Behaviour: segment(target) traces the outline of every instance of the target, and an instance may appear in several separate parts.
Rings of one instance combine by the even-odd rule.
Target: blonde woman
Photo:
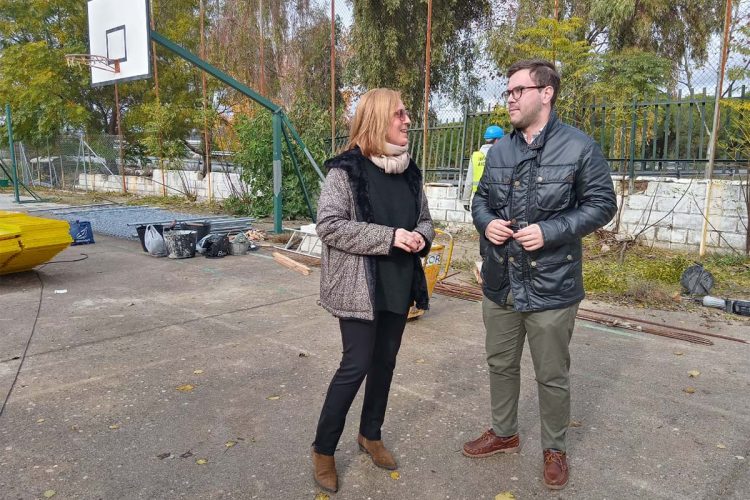
[[[408,130],[411,122],[397,91],[382,88],[370,90],[360,99],[350,130],[350,139],[343,153],[327,161],[325,165],[329,170],[319,201],[317,232],[323,244],[321,267],[320,304],[339,319],[343,348],[342,361],[329,386],[318,423],[312,454],[315,481],[324,489],[335,492],[339,488],[334,453],[343,430],[348,411],[363,381],[367,379],[358,436],[359,449],[370,455],[375,465],[389,470],[398,467],[393,456],[384,446],[381,435],[392,377],[409,309],[413,302],[421,309],[428,308],[428,292],[420,257],[427,254],[434,236],[434,230],[422,184],[421,172],[408,153]]]

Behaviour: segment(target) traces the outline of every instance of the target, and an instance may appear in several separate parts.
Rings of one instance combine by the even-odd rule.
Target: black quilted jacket
[[[562,308],[580,301],[584,296],[582,269],[582,237],[609,223],[616,212],[617,204],[609,167],[599,147],[592,138],[575,128],[562,123],[553,112],[543,131],[532,144],[528,146],[519,130],[507,135],[490,149],[486,161],[485,169],[472,204],[473,222],[482,236],[491,220],[498,218],[511,221],[515,230],[526,224],[538,224],[544,237],[544,246],[539,250],[528,252],[512,238],[500,246],[489,243],[482,268],[483,290],[488,299],[504,305],[510,292],[514,300],[514,308],[519,311],[537,311]]]

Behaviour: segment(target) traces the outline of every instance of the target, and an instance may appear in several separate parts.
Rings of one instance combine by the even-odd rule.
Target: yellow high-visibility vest
[[[484,170],[486,157],[485,153],[481,151],[475,151],[472,155],[471,159],[472,165],[472,172],[473,176],[472,183],[472,193],[476,193],[478,186]]]

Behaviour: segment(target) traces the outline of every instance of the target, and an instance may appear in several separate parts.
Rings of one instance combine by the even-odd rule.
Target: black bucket
[[[136,229],[142,248],[144,252],[149,253],[145,245],[145,232],[148,225],[137,225]],[[159,224],[153,224],[154,228],[156,229],[159,234],[163,236],[163,225]]]
[[[210,224],[206,222],[199,222],[182,222],[180,229],[188,230],[196,232],[196,241],[199,241],[209,233],[210,228]]]
[[[196,250],[196,231],[180,230],[172,230],[170,231],[165,231],[163,235],[168,252],[169,252],[168,257],[174,259],[191,258],[195,256]]]

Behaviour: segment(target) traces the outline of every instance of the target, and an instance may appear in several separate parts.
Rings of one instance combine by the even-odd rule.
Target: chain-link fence
[[[14,149],[18,181],[28,187],[39,187],[67,189],[87,189],[87,178],[84,174],[101,174],[110,175],[119,173],[119,141],[117,137],[108,135],[84,136],[74,136],[62,135],[37,144],[32,144],[25,142],[14,142]],[[1,176],[12,177],[12,166],[10,150],[6,148],[0,148]]]

